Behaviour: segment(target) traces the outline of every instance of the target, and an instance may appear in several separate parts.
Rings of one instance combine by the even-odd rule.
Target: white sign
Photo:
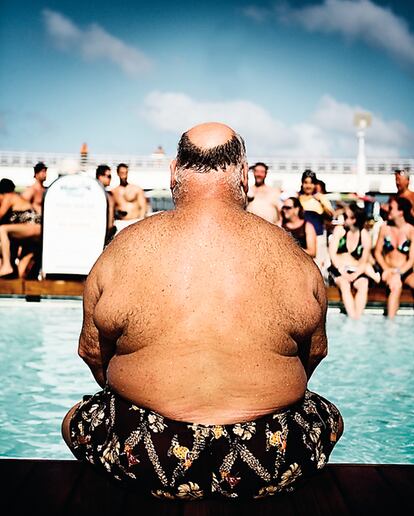
[[[53,274],[87,275],[104,248],[107,223],[107,198],[104,190],[100,183],[84,174],[73,174],[60,177],[50,185],[45,196],[43,210],[43,236],[42,275]]]

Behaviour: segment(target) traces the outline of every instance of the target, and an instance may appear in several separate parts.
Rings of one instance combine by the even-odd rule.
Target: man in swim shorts
[[[119,178],[120,184],[110,192],[113,197],[115,208],[115,221],[114,223],[118,232],[144,218],[147,212],[147,201],[143,190],[138,186],[128,182],[128,166],[121,162],[117,167],[117,174]]]
[[[84,294],[84,315],[78,354],[84,359],[102,390],[85,398],[68,412],[62,424],[63,437],[77,458],[88,461],[121,482],[130,483],[143,494],[170,499],[197,499],[205,497],[258,498],[290,490],[323,467],[342,432],[343,422],[335,405],[307,389],[308,379],[327,352],[325,324],[327,302],[324,284],[317,266],[282,229],[245,210],[248,186],[244,140],[229,127],[218,123],[206,123],[188,130],[179,141],[177,157],[171,164],[171,188],[176,209],[156,214],[122,231],[106,248],[87,277]]]

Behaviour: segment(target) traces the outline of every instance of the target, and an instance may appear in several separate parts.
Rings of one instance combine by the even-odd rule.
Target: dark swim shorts
[[[339,436],[340,413],[334,405],[317,394],[307,391],[300,402],[283,411],[261,417],[253,421],[224,425],[193,424],[171,420],[153,411],[141,408],[125,400],[107,387],[93,396],[85,396],[69,423],[73,452],[78,459],[88,461],[120,481],[133,484],[143,494],[149,494],[161,498],[188,500],[206,497],[251,498],[260,498],[282,492],[291,491],[298,482],[324,467]]]

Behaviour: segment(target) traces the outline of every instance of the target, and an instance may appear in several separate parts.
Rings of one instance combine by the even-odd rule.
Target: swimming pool
[[[351,321],[337,311],[329,309],[327,325],[329,344],[329,356],[318,366],[308,386],[337,404],[345,418],[345,432],[331,456],[331,462],[370,463],[414,463],[414,348],[412,344],[414,316],[398,316],[392,322],[379,315],[367,314],[359,321]],[[39,303],[28,303],[20,299],[0,299],[0,366],[2,374],[2,388],[0,392],[0,457],[54,458],[73,458],[61,439],[60,428],[61,420],[69,408],[81,398],[83,394],[96,392],[98,388],[85,364],[77,356],[77,341],[81,326],[82,313],[80,301],[43,300]]]

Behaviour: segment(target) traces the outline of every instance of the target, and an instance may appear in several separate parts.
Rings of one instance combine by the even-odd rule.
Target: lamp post
[[[358,147],[357,162],[357,194],[360,196],[364,196],[366,192],[366,186],[365,182],[366,174],[366,165],[365,142],[365,129],[371,125],[372,118],[370,113],[356,113],[354,117],[354,124],[357,128]]]

